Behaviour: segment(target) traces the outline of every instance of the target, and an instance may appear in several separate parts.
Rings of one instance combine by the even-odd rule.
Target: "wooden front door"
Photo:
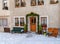
[[[35,32],[36,32],[36,17],[30,17],[30,31]]]

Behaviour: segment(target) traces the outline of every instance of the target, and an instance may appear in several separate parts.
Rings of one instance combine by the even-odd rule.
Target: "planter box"
[[[10,32],[10,28],[4,28],[4,32]]]

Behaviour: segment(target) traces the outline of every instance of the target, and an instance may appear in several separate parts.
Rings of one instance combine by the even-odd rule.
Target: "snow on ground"
[[[15,34],[9,33],[0,33],[0,44],[60,44],[60,38],[50,37],[42,35],[34,34],[30,33],[32,34],[19,34],[13,33]]]

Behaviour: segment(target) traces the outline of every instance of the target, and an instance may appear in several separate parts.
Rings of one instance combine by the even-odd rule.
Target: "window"
[[[36,6],[36,0],[31,0],[31,6]]]
[[[19,7],[20,5],[18,4],[20,4],[19,0],[15,0],[15,7]]]
[[[43,32],[46,32],[47,26],[47,17],[41,17],[41,23],[43,30]]]
[[[3,10],[8,10],[7,0],[3,0]]]
[[[0,18],[0,26],[8,26],[8,20],[5,18]]]
[[[19,26],[19,18],[15,18],[15,26]]]
[[[25,0],[21,0],[21,7],[25,7],[26,5]]]
[[[41,17],[41,24],[47,24],[47,17]]]
[[[44,1],[42,0],[38,0],[38,5],[44,5]]]
[[[24,17],[17,17],[13,18],[15,19],[15,26],[18,26],[23,27],[25,23],[24,21]]]
[[[54,4],[58,3],[58,0],[50,0],[50,4]]]
[[[24,18],[20,18],[20,26],[24,26]]]
[[[15,7],[25,7],[26,5],[26,4],[25,0],[15,0]]]
[[[42,5],[44,5],[44,1],[42,0],[31,0],[31,6]]]

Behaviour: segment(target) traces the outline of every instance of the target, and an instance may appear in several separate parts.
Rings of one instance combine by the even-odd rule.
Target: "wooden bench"
[[[58,33],[58,28],[48,28],[48,33],[51,33],[47,36],[52,36],[57,37]]]

